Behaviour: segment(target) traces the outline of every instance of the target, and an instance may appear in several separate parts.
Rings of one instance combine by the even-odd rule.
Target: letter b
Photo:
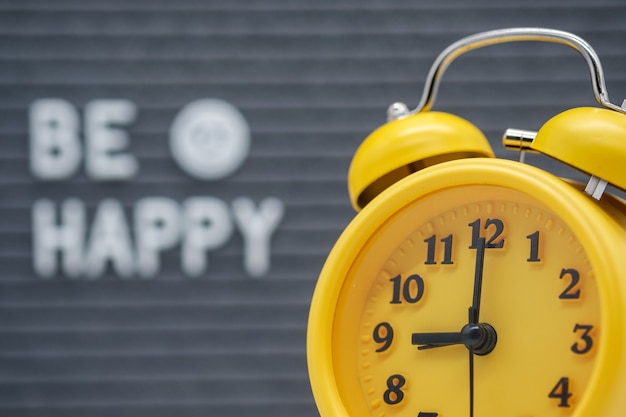
[[[31,171],[35,177],[46,180],[51,180],[67,178],[78,169],[81,158],[81,146],[79,136],[79,116],[75,108],[67,101],[60,99],[40,99],[31,104],[30,111],[30,165]]]

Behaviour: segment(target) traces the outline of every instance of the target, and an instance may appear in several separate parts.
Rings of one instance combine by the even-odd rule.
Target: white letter
[[[229,175],[239,168],[247,156],[249,148],[249,127],[243,115],[232,105],[221,100],[213,99],[205,99],[191,102],[181,110],[173,122],[170,131],[170,146],[173,157],[181,169],[197,179],[214,180],[223,178]]]
[[[270,239],[272,234],[276,228],[283,215],[283,205],[281,201],[275,198],[268,198],[262,201],[259,206],[259,210],[256,210],[254,204],[250,199],[241,197],[235,200],[232,204],[237,225],[244,238],[244,264],[247,271],[252,277],[261,277],[269,270],[270,264]]]
[[[128,228],[122,205],[114,199],[106,199],[100,203],[96,212],[86,250],[85,269],[87,276],[95,278],[101,275],[106,267],[106,263],[110,260],[114,271],[121,277],[130,277],[133,272],[133,251]]]
[[[136,115],[136,106],[128,100],[95,100],[88,103],[85,110],[86,167],[87,173],[93,178],[99,180],[119,180],[131,178],[138,171],[138,164],[134,156],[120,152],[128,146],[128,134],[117,125],[128,124],[134,120]]]
[[[30,168],[33,175],[38,178],[46,180],[53,180],[66,178],[73,174],[79,166],[81,157],[81,147],[78,133],[79,129],[79,116],[74,107],[67,101],[60,99],[40,99],[31,104],[29,114],[30,132]]]
[[[180,235],[180,216],[178,204],[172,199],[161,197],[149,197],[139,200],[135,208],[135,231],[137,250],[137,270],[143,277],[153,277],[158,271],[160,266],[159,251],[170,248],[178,242]]]
[[[77,277],[81,273],[82,259],[82,247],[84,238],[85,220],[85,209],[83,203],[76,199],[69,199],[64,202],[61,208],[61,224],[57,224],[55,207],[53,201],[43,199],[35,202],[33,209],[33,233],[34,271],[42,277],[51,277],[57,272],[57,252],[62,254],[62,271],[70,277]]]
[[[221,200],[210,197],[196,197],[187,199],[184,203],[185,223],[186,234],[182,246],[182,268],[189,276],[198,276],[204,272],[207,266],[206,251],[222,246],[232,234],[233,227],[227,205]]]

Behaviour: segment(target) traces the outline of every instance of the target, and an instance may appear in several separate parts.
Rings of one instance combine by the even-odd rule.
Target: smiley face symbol
[[[206,180],[218,180],[230,175],[238,169],[248,155],[250,143],[250,134],[249,127],[244,117],[234,106],[224,101],[216,99],[201,99],[188,104],[182,109],[173,122],[170,131],[170,148],[174,159],[181,169],[195,178]]]

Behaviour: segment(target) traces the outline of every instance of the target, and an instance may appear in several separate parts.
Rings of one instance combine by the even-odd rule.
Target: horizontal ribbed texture
[[[353,215],[347,198],[346,175],[352,154],[366,134],[384,122],[386,106],[395,101],[417,104],[429,66],[444,48],[463,36],[507,26],[545,26],[577,33],[590,43],[601,57],[612,102],[620,104],[626,93],[625,5],[619,0],[446,1],[325,0],[312,2],[292,0],[69,1],[0,1],[0,306],[0,415],[15,417],[66,417],[317,416],[307,377],[305,343],[308,308],[318,274],[331,247]],[[150,196],[166,197],[178,203],[192,196],[212,196],[229,204],[242,195],[258,203],[269,196],[281,200],[285,212],[271,240],[271,269],[260,278],[251,278],[244,268],[244,238],[236,229],[224,246],[209,252],[207,272],[191,279],[182,270],[180,245],[161,254],[158,274],[149,279],[119,277],[109,268],[96,278],[40,277],[33,270],[33,205],[43,197],[58,205],[72,196],[83,202],[89,221],[106,197],[118,201],[131,227],[138,200]],[[501,133],[509,127],[536,129],[549,117],[569,107],[594,104],[587,66],[576,52],[558,44],[522,43],[485,48],[459,58],[446,72],[435,107],[466,117],[486,132],[499,157],[513,158],[499,144]],[[140,168],[134,177],[118,183],[96,182],[85,174],[84,164],[66,180],[47,182],[34,178],[29,167],[29,107],[40,98],[63,98],[76,109],[83,124],[86,105],[95,99],[127,99],[137,107],[136,119],[123,127],[130,139],[128,150],[137,160]],[[192,178],[175,164],[168,143],[171,124],[184,106],[202,98],[219,98],[238,108],[252,130],[250,152],[239,170],[214,183]],[[527,159],[563,175],[578,175],[562,165],[531,155]]]

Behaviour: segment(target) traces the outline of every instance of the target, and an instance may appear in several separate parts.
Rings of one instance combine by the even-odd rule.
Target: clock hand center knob
[[[494,328],[489,323],[481,323],[477,324],[473,323],[468,323],[461,329],[461,341],[468,349],[472,349],[473,353],[477,355],[485,355],[490,353],[495,348],[497,341],[497,334]]]

